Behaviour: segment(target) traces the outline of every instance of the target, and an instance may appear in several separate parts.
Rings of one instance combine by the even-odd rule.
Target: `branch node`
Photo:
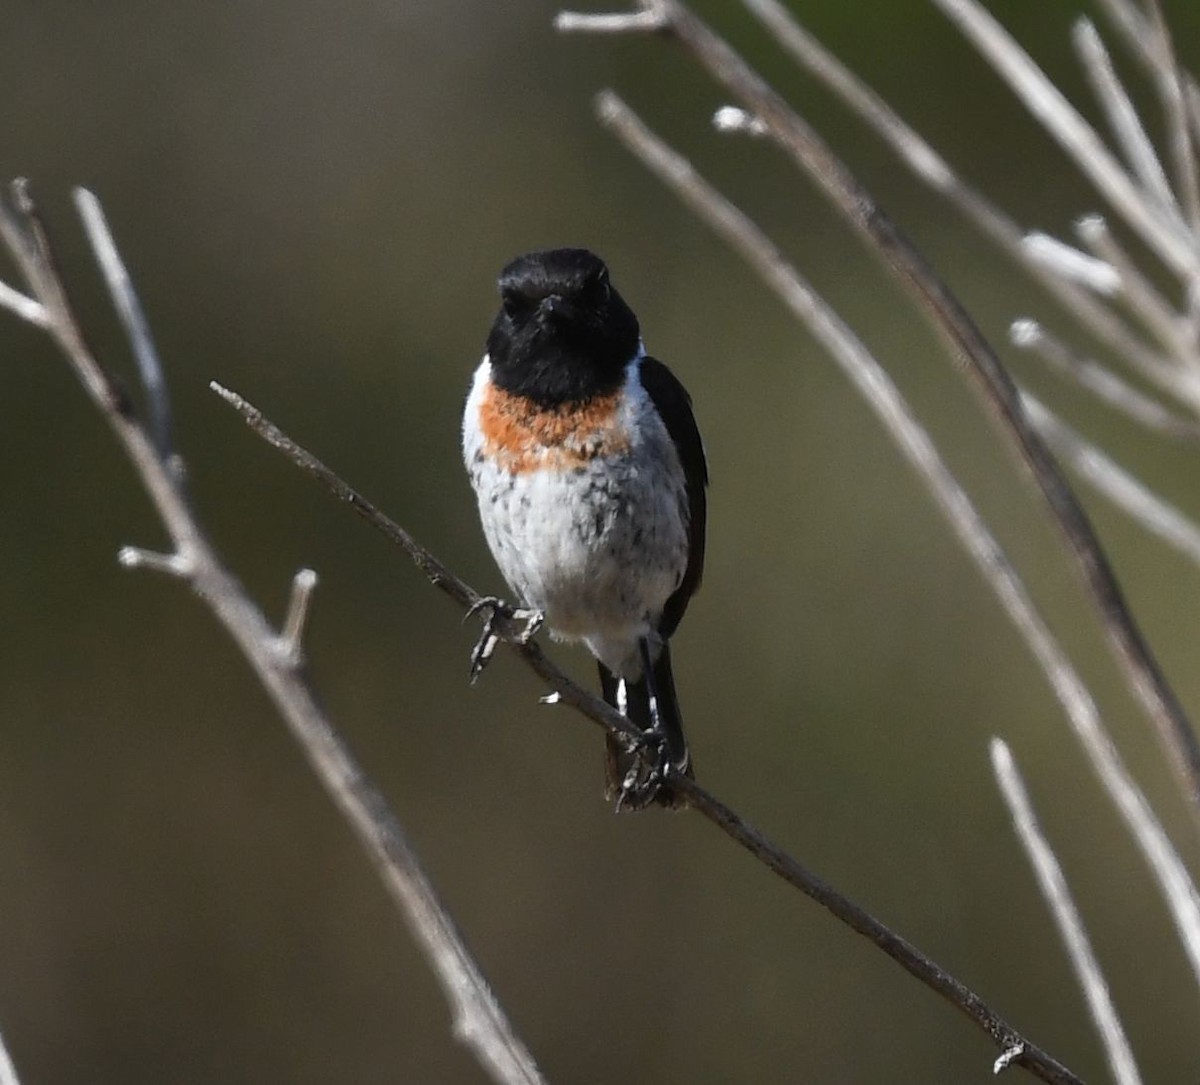
[[[124,546],[118,553],[118,562],[122,567],[130,569],[150,569],[184,579],[190,577],[194,569],[194,563],[191,558],[178,551],[171,554],[167,554],[135,546]]]
[[[1032,231],[1023,238],[1022,245],[1028,257],[1065,279],[1077,283],[1105,296],[1113,296],[1119,292],[1122,284],[1119,272],[1111,263],[1091,256],[1045,233]]]
[[[22,177],[16,177],[10,183],[10,192],[13,205],[22,216],[28,216],[35,213],[36,208],[30,192],[30,184],[28,178]]]
[[[759,118],[737,106],[727,105],[717,109],[712,118],[713,127],[720,133],[730,133],[743,134],[753,137],[761,137],[768,134],[767,125]]]
[[[598,33],[615,34],[637,32],[641,33],[665,31],[670,23],[664,12],[648,7],[642,11],[629,13],[608,13],[602,14],[562,11],[554,19],[554,29],[564,33]]]
[[[1009,329],[1009,339],[1015,346],[1025,349],[1033,347],[1043,339],[1043,333],[1042,328],[1038,321],[1028,318],[1021,318],[1012,322]]]
[[[23,320],[41,329],[49,329],[52,320],[44,307],[39,301],[17,290],[6,283],[0,281],[0,308],[6,308]]]
[[[318,583],[318,577],[314,569],[302,568],[295,575],[292,582],[290,599],[281,633],[276,641],[277,649],[290,665],[301,666],[304,657],[303,641],[312,595]]]
[[[1092,244],[1108,235],[1108,225],[1103,215],[1092,212],[1080,216],[1075,223],[1075,229],[1078,236],[1087,244]]]
[[[993,1066],[993,1074],[998,1075],[1004,1071],[1025,1053],[1025,1045],[1022,1043],[1016,1043],[1002,1052],[1000,1056],[995,1059]]]

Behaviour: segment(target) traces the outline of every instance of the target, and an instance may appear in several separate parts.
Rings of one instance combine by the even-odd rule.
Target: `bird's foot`
[[[656,802],[662,802],[667,777],[672,767],[667,754],[665,735],[658,726],[653,726],[642,731],[636,738],[628,737],[626,741],[628,752],[637,756],[622,781],[615,800],[616,812],[625,810],[638,811]]]
[[[502,640],[524,645],[529,643],[545,622],[545,613],[539,609],[515,607],[496,596],[482,596],[473,603],[464,617],[464,622],[476,614],[484,611],[488,612],[480,636],[470,654],[470,683],[475,683],[492,658],[496,645]]]

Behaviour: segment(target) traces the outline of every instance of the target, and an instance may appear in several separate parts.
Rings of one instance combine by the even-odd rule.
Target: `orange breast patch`
[[[588,401],[546,408],[525,397],[511,394],[491,384],[481,398],[478,419],[486,454],[508,471],[519,474],[538,469],[567,470],[585,465],[595,457],[619,454],[629,447],[628,437],[617,421],[621,390]]]

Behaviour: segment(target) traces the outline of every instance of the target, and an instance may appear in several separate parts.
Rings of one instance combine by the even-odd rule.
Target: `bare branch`
[[[1139,7],[1129,0],[1099,0],[1100,4],[1115,27],[1119,29],[1131,53],[1142,65],[1144,69],[1160,86],[1160,97],[1166,98],[1162,84],[1164,77],[1160,40],[1154,32],[1150,20]],[[1200,91],[1194,79],[1186,72],[1180,71],[1185,101],[1185,110],[1194,138],[1200,139]]]
[[[1169,267],[1186,279],[1195,276],[1200,268],[1200,255],[1188,235],[1177,230],[1155,205],[1149,204],[1088,123],[1026,53],[977,0],[934,0],[938,7],[962,30],[1028,109],[1112,205]]]
[[[793,14],[777,0],[742,0],[744,6],[757,17],[788,53],[835,94],[876,132],[913,174],[957,207],[982,233],[1032,275],[1050,295],[1076,316],[1081,326],[1107,344],[1122,358],[1156,381],[1170,370],[1117,316],[1074,282],[1060,277],[1034,259],[1025,244],[1025,232],[999,208],[964,182],[943,157],[893,110],[889,104],[846,67],[797,22]]]
[[[120,565],[129,569],[148,569],[183,579],[189,579],[194,573],[194,563],[180,552],[167,554],[134,546],[125,546],[118,553],[117,560]]]
[[[699,177],[688,162],[665,145],[611,92],[604,92],[596,103],[602,122],[736,250],[821,342],[872,408],[949,519],[964,546],[981,567],[1032,644],[1040,662],[1052,658],[1055,666],[1046,665],[1053,687],[1080,717],[1096,729],[1100,726],[1091,699],[1046,630],[1010,564],[890,378],[853,333],[819,297],[754,224]],[[1030,1068],[1029,1051],[1018,1058]]]
[[[1120,289],[1120,278],[1112,264],[1088,255],[1048,234],[1038,231],[1032,231],[1023,238],[1022,245],[1028,257],[1063,279],[1083,285],[1093,292],[1108,296],[1116,294]]]
[[[1150,429],[1175,437],[1196,440],[1200,435],[1200,424],[1175,414],[1093,359],[1079,357],[1033,319],[1019,319],[1010,326],[1010,339],[1017,346],[1033,352],[1049,364],[1053,370],[1072,379],[1103,402]]]
[[[1085,17],[1080,17],[1074,25],[1072,37],[1094,91],[1108,119],[1111,128],[1127,159],[1146,191],[1156,199],[1162,211],[1178,223],[1178,228],[1184,228],[1181,210],[1153,145],[1124,87],[1115,72],[1110,57],[1094,24]]]
[[[1076,228],[1080,237],[1098,257],[1115,269],[1120,286],[1120,292],[1131,308],[1166,348],[1180,360],[1193,366],[1197,363],[1196,343],[1185,331],[1182,320],[1171,305],[1158,290],[1140,271],[1132,259],[1112,235],[1104,219],[1097,215],[1087,215],[1077,221]],[[1176,385],[1181,398],[1186,398],[1186,393],[1177,380]]]
[[[693,780],[672,773],[669,786],[685,796],[690,805],[785,880],[828,910],[837,918],[872,941],[910,973],[957,1006],[989,1034],[1002,1049],[1022,1044],[1028,1053],[1028,1065],[1046,1081],[1077,1083],[1078,1079],[1041,1050],[1028,1043],[973,992],[912,945],[811,872]],[[253,429],[291,460],[325,484],[336,497],[346,501],[373,526],[408,553],[432,583],[460,604],[483,598],[447,570],[443,564],[400,527],[375,508],[309,452],[295,443],[242,397],[213,383],[214,390],[236,408]],[[515,636],[509,639],[510,648],[553,688],[543,703],[568,704],[607,730],[636,736],[636,728],[623,716],[569,678],[545,657],[536,641],[526,642]]]
[[[163,459],[168,460],[172,453],[172,411],[168,389],[154,342],[140,302],[117,248],[102,208],[95,195],[82,187],[74,190],[75,202],[95,257],[102,271],[135,357],[140,378],[149,403],[151,430],[156,448]]]
[[[40,303],[8,285],[0,281],[0,308],[8,309],[24,321],[43,329],[47,328],[49,324],[49,318],[44,308]]]
[[[541,1085],[544,1079],[507,1021],[382,794],[369,781],[291,660],[278,651],[278,636],[205,537],[179,485],[178,477],[84,342],[53,261],[53,253],[24,186],[15,189],[20,218],[0,212],[0,232],[51,321],[49,330],[118,438],[174,544],[174,556],[126,547],[120,554],[124,565],[150,566],[184,578],[211,609],[254,670],[326,790],[363,845],[443,986],[454,1015],[454,1030],[493,1079],[502,1085]]]
[[[340,500],[348,504],[361,516],[407,553],[431,582],[444,591],[465,610],[476,606],[483,598],[416,541],[406,530],[386,516],[314,456],[293,441],[242,396],[213,380],[208,387],[232,407],[255,432],[299,466],[324,484]]]
[[[1141,1085],[1141,1076],[1087,933],[1060,866],[1038,823],[1023,780],[1007,745],[1001,739],[993,738],[990,749],[993,769],[1020,841],[1033,867],[1039,887],[1051,911],[1104,1048],[1116,1085]]]
[[[1144,62],[1150,48],[1148,40],[1149,24],[1140,8],[1129,0],[1099,0],[1099,3],[1112,23],[1121,33],[1132,53]]]
[[[600,118],[638,158],[734,249],[820,341],[870,405],[930,491],[1037,661],[1093,768],[1126,823],[1163,896],[1198,982],[1200,978],[1200,898],[1185,866],[1152,809],[1128,771],[1107,732],[1089,690],[1037,610],[1017,574],[885,372],[856,337],[818,297],[757,226],[702,179],[689,162],[658,139],[614,93],[605,91],[596,100]]]
[[[1031,419],[1062,458],[1099,492],[1147,530],[1156,535],[1200,566],[1200,526],[1175,507],[1156,494],[1095,445],[1083,438],[1027,391],[1024,396]]]
[[[1147,0],[1148,11],[1155,30],[1154,43],[1160,58],[1157,81],[1167,120],[1176,180],[1188,221],[1193,231],[1200,231],[1200,179],[1198,175],[1195,144],[1189,129],[1186,101],[1185,80],[1173,44],[1169,25],[1159,0]]]

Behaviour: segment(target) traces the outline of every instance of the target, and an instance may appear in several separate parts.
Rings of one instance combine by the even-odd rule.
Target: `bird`
[[[501,300],[465,402],[461,447],[487,543],[501,574],[534,626],[544,622],[554,640],[583,643],[597,660],[602,697],[641,730],[641,742],[606,735],[606,795],[619,809],[687,805],[670,783],[671,773],[695,777],[673,678],[669,643],[700,584],[704,565],[708,474],[706,456],[688,392],[665,364],[646,353],[637,316],[612,284],[607,264],[587,248],[559,248],[520,255],[503,268],[497,281]]]

